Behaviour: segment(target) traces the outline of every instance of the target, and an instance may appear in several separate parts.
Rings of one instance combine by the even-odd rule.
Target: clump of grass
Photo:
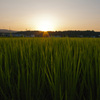
[[[84,38],[1,38],[0,41],[0,96],[1,100],[100,100],[100,46],[99,48],[100,43],[100,39]]]

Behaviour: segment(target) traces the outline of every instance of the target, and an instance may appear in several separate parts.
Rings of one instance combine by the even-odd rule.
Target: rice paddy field
[[[0,38],[0,100],[100,100],[100,38]]]

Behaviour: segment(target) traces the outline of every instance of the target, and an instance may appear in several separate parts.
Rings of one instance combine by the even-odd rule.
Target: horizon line
[[[34,31],[47,32],[58,32],[71,31],[89,31],[100,32],[100,31],[90,30],[86,29],[88,30],[80,30],[82,29],[78,30],[73,30],[75,29],[69,30],[50,30],[46,31],[36,30],[29,29],[23,30],[19,30],[7,29],[3,28],[5,29],[0,29],[1,30],[16,31],[16,32],[25,31]]]

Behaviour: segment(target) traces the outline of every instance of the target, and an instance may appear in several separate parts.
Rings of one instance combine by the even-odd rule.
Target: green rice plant
[[[51,37],[53,38],[0,38],[0,96],[1,100],[100,100],[100,48],[99,43],[100,45],[100,39],[98,38],[55,38]]]

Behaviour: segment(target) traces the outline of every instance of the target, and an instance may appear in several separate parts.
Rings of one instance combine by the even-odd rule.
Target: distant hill
[[[0,29],[0,33],[16,33],[17,31],[10,30],[4,29]]]

